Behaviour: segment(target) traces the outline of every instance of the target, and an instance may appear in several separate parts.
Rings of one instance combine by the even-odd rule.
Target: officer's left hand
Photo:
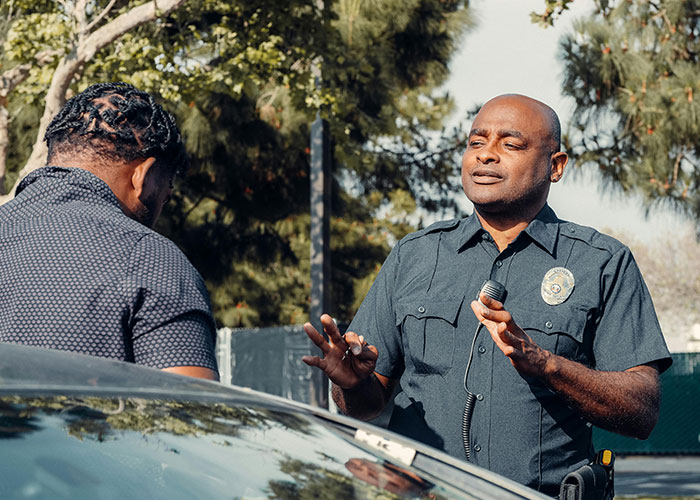
[[[548,360],[552,357],[552,353],[541,348],[515,323],[510,313],[504,309],[502,303],[481,293],[480,297],[482,304],[475,300],[471,304],[472,309],[477,318],[488,330],[492,338],[498,347],[509,359],[518,372],[525,376],[540,377],[544,375]]]

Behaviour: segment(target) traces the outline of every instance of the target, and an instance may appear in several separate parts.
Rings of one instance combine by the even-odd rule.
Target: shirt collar
[[[559,220],[554,212],[547,203],[521,234],[524,233],[529,236],[532,240],[541,246],[553,255],[559,231]],[[473,214],[465,219],[462,227],[460,241],[459,250],[463,249],[474,237],[480,236],[486,232],[483,228],[477,216],[474,212]]]
[[[470,216],[465,219],[461,229],[461,235],[458,249],[461,251],[473,238],[481,236],[485,231],[482,226],[478,217],[474,211]]]
[[[535,218],[530,223],[523,232],[528,235],[531,239],[545,249],[553,256],[559,231],[559,220],[555,213],[547,203]]]
[[[47,178],[51,178],[63,180],[72,185],[87,188],[97,194],[102,198],[121,209],[121,206],[116,196],[106,183],[96,175],[84,169],[71,167],[46,166],[35,170],[31,172],[21,181],[16,190],[16,195],[29,186],[42,179]]]

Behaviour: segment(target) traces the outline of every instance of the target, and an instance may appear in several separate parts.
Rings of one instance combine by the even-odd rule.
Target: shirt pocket
[[[561,305],[551,306],[544,304],[539,304],[526,314],[524,319],[519,320],[515,314],[512,314],[517,324],[530,335],[537,344],[544,349],[567,358],[589,364],[586,345],[586,330],[589,316],[587,310],[573,305]]]
[[[464,295],[435,298],[426,296],[415,297],[397,304],[397,326],[401,329],[405,351],[410,362],[414,366],[416,373],[425,374],[444,374],[451,368],[454,356],[457,321],[460,309],[464,301]]]

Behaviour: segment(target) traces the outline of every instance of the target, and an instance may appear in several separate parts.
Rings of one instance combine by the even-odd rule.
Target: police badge
[[[544,301],[550,305],[558,305],[566,301],[571,294],[575,284],[575,280],[573,274],[567,269],[563,267],[555,267],[546,272],[541,285],[541,295]]]

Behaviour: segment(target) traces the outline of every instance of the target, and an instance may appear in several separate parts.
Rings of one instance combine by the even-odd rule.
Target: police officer
[[[329,316],[320,318],[329,342],[307,322],[304,330],[321,350],[323,356],[304,356],[305,363],[322,369],[331,381],[333,399],[343,413],[366,420],[378,416],[399,387],[388,428],[465,459],[466,450],[470,461],[550,495],[557,495],[563,476],[593,459],[591,425],[645,440],[657,422],[660,399],[659,373],[670,366],[670,359],[647,288],[627,246],[592,229],[558,219],[546,202],[551,184],[560,181],[569,158],[560,149],[560,124],[555,112],[539,101],[520,95],[502,95],[486,102],[474,120],[461,166],[464,193],[474,204],[474,214],[464,219],[440,222],[405,237],[394,247],[344,337]],[[487,278],[504,284],[507,295],[499,301],[477,291]],[[465,406],[471,394],[473,403],[465,430]]]

